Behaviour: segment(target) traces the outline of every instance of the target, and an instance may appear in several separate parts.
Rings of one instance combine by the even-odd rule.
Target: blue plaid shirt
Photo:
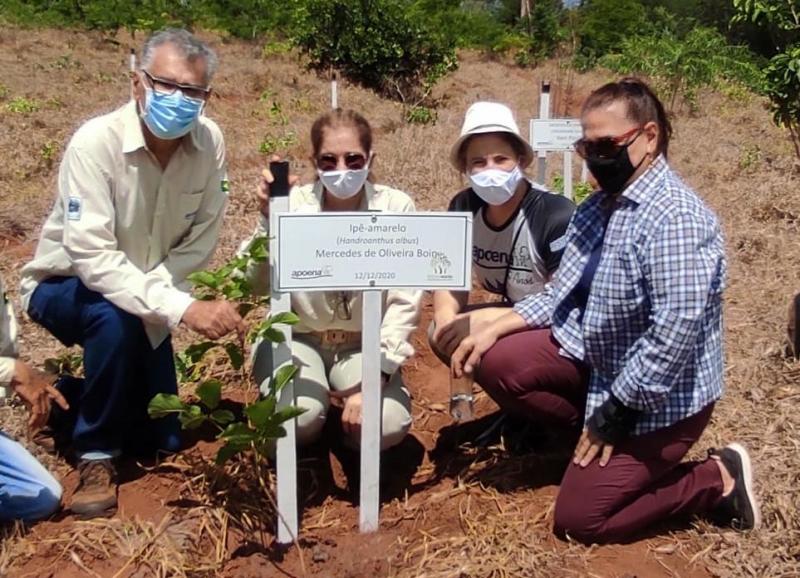
[[[671,425],[696,413],[721,396],[723,388],[722,299],[725,280],[726,263],[720,227],[715,216],[669,167],[661,156],[623,192],[604,232],[604,193],[597,193],[579,206],[566,233],[567,244],[558,272],[545,290],[516,304],[514,309],[533,328],[550,326],[564,354],[587,363],[591,370],[586,412],[586,420],[612,393],[628,407],[643,411],[633,434],[642,434]],[[576,307],[574,291],[593,250],[600,242],[604,245],[584,311]]]

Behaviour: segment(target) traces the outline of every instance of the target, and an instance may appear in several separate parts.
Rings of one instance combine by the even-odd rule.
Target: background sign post
[[[563,171],[564,195],[568,198],[573,199],[573,184],[572,159],[574,142],[582,137],[582,128],[579,119],[563,118],[565,119],[531,119],[530,124],[530,142],[533,149],[541,155],[550,152],[563,152]]]
[[[539,105],[539,119],[550,119],[550,81],[543,81],[541,87]],[[547,154],[545,150],[537,150],[537,179],[539,184],[546,186],[546,158]],[[531,141],[534,136],[531,133]]]

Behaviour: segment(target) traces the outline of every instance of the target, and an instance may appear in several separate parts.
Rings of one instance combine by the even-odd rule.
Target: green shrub
[[[789,130],[798,160],[800,160],[800,41],[800,0],[734,0],[734,6],[737,11],[734,21],[749,21],[767,29],[774,40],[775,55],[771,58],[764,74],[764,92],[770,99],[774,122],[778,125],[785,127]]]
[[[453,42],[455,46],[465,48],[478,48],[496,52],[504,44],[505,38],[509,33],[510,26],[499,19],[497,14],[484,4],[463,4],[454,3],[448,0],[415,0],[412,5],[411,10],[414,19],[426,21],[430,27]]]
[[[588,59],[597,58],[609,53],[618,51],[622,44],[631,37],[639,34],[648,24],[646,10],[638,0],[588,0],[581,5],[578,27],[578,35],[581,53]]]
[[[594,191],[594,189],[590,183],[586,181],[573,182],[573,200],[576,204],[580,204],[588,198]],[[549,190],[564,195],[564,177],[560,174],[553,175],[552,184]]]
[[[5,106],[6,110],[12,113],[19,114],[29,114],[38,111],[41,107],[41,103],[35,99],[30,99],[23,97],[17,97],[10,100]]]
[[[409,107],[405,115],[405,117],[407,122],[413,124],[421,124],[425,125],[435,123],[437,118],[437,114],[435,110],[429,107],[421,105]]]
[[[321,70],[336,69],[349,79],[387,95],[408,102],[423,96],[438,79],[455,66],[454,45],[432,29],[412,11],[408,12],[410,5],[406,0],[308,0],[298,11],[293,33],[294,42],[309,56],[311,67]]]
[[[552,56],[558,46],[565,39],[565,30],[562,24],[564,12],[563,6],[560,0],[537,0],[534,4],[527,22],[523,20],[520,21],[520,26],[528,31],[530,42],[530,51],[539,58],[547,58]]]
[[[296,8],[296,0],[286,0],[279,2],[271,0],[31,0],[4,0],[0,5],[0,15],[17,24],[52,26],[78,26],[95,29],[108,30],[121,29],[150,31],[169,26],[191,27],[198,24],[208,28],[224,31],[236,37],[253,38],[270,31],[282,31],[288,27]]]
[[[796,155],[800,160],[800,42],[780,53],[771,59],[765,71],[765,93],[770,99],[774,122],[778,125],[786,127],[790,132]]]
[[[281,37],[290,26],[297,8],[298,0],[283,0],[279,2],[272,0],[197,0],[191,3],[195,6],[193,16],[197,21],[205,26],[226,31],[233,36],[241,38],[257,38],[271,31]],[[275,47],[280,44],[277,39],[273,39]]]
[[[277,153],[286,154],[288,150],[298,143],[297,138],[294,132],[289,132],[279,135],[266,134],[259,145],[259,152],[268,155]]]
[[[599,63],[620,74],[637,74],[649,77],[657,91],[670,109],[675,109],[679,97],[693,110],[697,104],[697,91],[704,87],[718,87],[723,81],[740,83],[754,89],[761,85],[763,76],[748,50],[743,47],[730,46],[722,35],[713,28],[696,27],[682,39],[668,32],[658,35],[629,37],[623,40],[618,52],[604,56]]]

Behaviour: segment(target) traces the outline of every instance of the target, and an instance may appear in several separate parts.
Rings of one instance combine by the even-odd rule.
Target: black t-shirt
[[[487,204],[470,188],[459,192],[451,201],[448,210],[473,212],[473,268],[478,281],[486,290],[502,296],[514,304],[528,295],[538,293],[559,266],[565,243],[564,235],[575,208],[574,203],[565,197],[551,193],[535,184],[529,182],[528,190],[517,211],[501,227],[494,227],[484,220],[484,214]]]

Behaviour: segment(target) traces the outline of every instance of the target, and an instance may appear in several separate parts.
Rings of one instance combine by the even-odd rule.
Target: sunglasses
[[[356,170],[361,170],[367,165],[367,159],[362,153],[345,153],[342,157],[332,154],[323,154],[317,157],[316,162],[317,168],[322,171],[332,171],[337,170],[339,163],[339,159],[342,158],[347,169]]]
[[[142,69],[143,74],[147,77],[154,91],[162,94],[171,95],[180,90],[185,96],[193,99],[205,101],[209,96],[211,92],[211,88],[177,83],[170,80],[154,76],[146,70]]]
[[[643,131],[643,127],[637,127],[621,135],[614,137],[604,137],[597,139],[589,139],[583,138],[576,140],[573,146],[576,152],[584,159],[592,158],[599,159],[610,159],[615,158],[621,154],[623,150],[629,147]]]

